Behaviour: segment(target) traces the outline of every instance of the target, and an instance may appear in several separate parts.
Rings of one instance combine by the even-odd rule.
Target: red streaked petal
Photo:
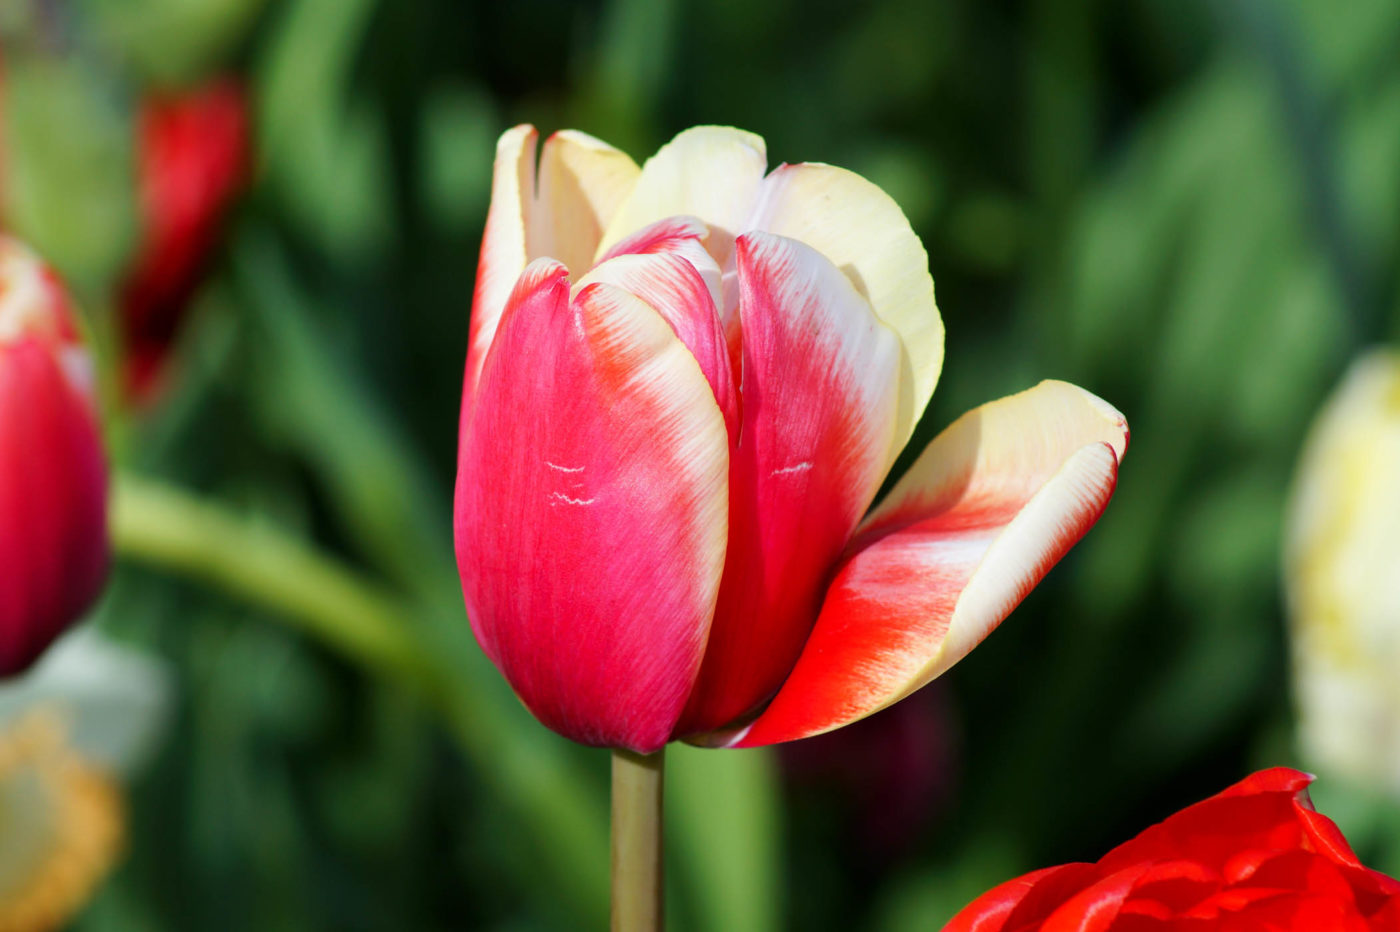
[[[592,284],[601,282],[614,285],[644,301],[660,314],[695,358],[710,385],[725,420],[731,439],[737,439],[739,399],[727,345],[713,297],[702,275],[691,262],[671,250],[656,253],[619,255],[600,264],[575,286],[575,293]],[[692,238],[674,244],[678,249],[696,241]],[[713,261],[701,251],[703,258],[714,269]]]
[[[89,401],[71,381],[59,349],[38,336],[22,336],[17,339],[0,338],[0,566],[4,569],[0,590],[0,676],[22,671],[69,625],[76,621],[98,594],[107,573],[109,552],[106,525],[106,469],[99,431]]]
[[[526,270],[483,369],[478,396],[460,444],[455,536],[466,605],[481,643],[530,710],[547,726],[579,742],[652,752],[667,741],[699,668],[723,564],[727,529],[728,437],[710,387],[694,358],[655,309],[615,286],[600,283],[585,287],[571,303],[565,267],[540,260]]]
[[[814,621],[827,574],[879,487],[894,426],[898,357],[898,338],[881,324],[843,274],[822,255],[804,244],[769,234],[745,234],[737,243],[743,326],[742,428],[730,475],[730,545],[724,578],[702,672],[677,734],[688,735],[714,730],[756,709],[774,693],[795,660]]]
[[[1028,391],[974,409],[939,435],[863,526],[826,595],[821,616],[784,688],[737,744],[753,746],[799,739],[851,723],[897,701],[944,672],[985,637],[1095,522],[1111,496],[1127,434],[1121,415],[1087,392],[1065,383],[1046,382]]]
[[[690,262],[700,274],[711,294],[729,350],[732,371],[737,373],[741,367],[741,335],[737,299],[725,300],[724,278],[720,268],[705,245],[709,239],[709,228],[695,217],[677,216],[659,220],[618,242],[601,256],[600,264],[621,255],[666,253],[676,255]]]
[[[682,132],[644,163],[637,182],[605,231],[597,253],[604,256],[613,245],[658,220],[681,215],[697,217],[710,228],[709,248],[720,266],[724,268],[730,257],[734,238],[742,232],[766,169],[766,148],[761,136],[724,126],[696,126]]]
[[[819,163],[784,164],[765,178],[746,229],[762,230],[796,239],[815,248],[843,270],[870,304],[876,315],[899,335],[903,346],[898,426],[891,463],[909,439],[931,397],[940,373],[943,357],[944,329],[936,304],[926,251],[898,205],[877,185],[846,169]]]

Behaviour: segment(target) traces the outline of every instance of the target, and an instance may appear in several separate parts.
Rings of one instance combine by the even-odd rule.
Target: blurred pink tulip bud
[[[698,127],[683,132],[639,168],[624,154],[578,131],[551,135],[536,160],[536,132],[521,125],[501,137],[475,293],[461,417],[454,533],[466,604],[477,640],[538,719],[576,742],[650,752],[677,738],[710,745],[761,746],[827,732],[887,707],[940,675],[984,638],[1097,519],[1112,493],[1128,430],[1117,410],[1075,386],[1052,381],[969,412],[934,440],[875,510],[869,506],[930,400],[943,360],[943,333],[925,251],[895,202],[857,174],[823,164],[782,165],[769,174],[763,140],[734,128]]]
[[[249,157],[247,104],[240,86],[226,78],[186,93],[148,99],[142,106],[139,131],[140,197],[143,232],[139,252],[123,290],[121,303],[126,355],[127,388],[137,399],[148,398],[157,390],[173,338],[217,241],[227,209],[247,178]]]
[[[43,650],[87,609],[100,590],[107,571],[109,555],[106,525],[106,469],[96,413],[91,359],[82,344],[64,290],[54,274],[32,252],[15,240],[0,234],[0,675],[11,675],[28,667]]]

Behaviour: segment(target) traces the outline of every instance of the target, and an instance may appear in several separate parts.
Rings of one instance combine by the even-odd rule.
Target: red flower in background
[[[1094,864],[1074,863],[1037,871],[1000,885],[974,901],[944,927],[944,932],[1259,932],[1393,932],[1400,929],[1400,882],[1362,866],[1335,823],[1313,809],[1306,790],[1313,777],[1283,767],[1262,771],[1144,831]]]
[[[105,580],[109,556],[106,526],[106,467],[95,411],[92,364],[78,334],[66,294],[51,270],[17,240],[0,235],[0,677],[21,671],[89,607]]]
[[[138,399],[147,398],[156,387],[181,318],[218,237],[225,213],[247,176],[249,157],[247,104],[240,85],[225,78],[190,92],[150,98],[142,107],[139,132],[140,202],[144,227],[140,249],[121,296],[128,390]]]

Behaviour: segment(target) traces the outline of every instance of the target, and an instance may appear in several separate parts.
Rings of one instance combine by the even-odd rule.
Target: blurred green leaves
[[[691,123],[732,122],[765,134],[774,161],[810,159],[851,166],[889,189],[926,242],[948,331],[948,360],[923,439],[970,406],[1051,376],[1075,380],[1122,408],[1134,430],[1117,497],[1101,523],[998,632],[949,676],[966,737],[956,803],[914,853],[877,868],[839,838],[795,858],[786,840],[827,837],[811,815],[844,804],[834,795],[789,812],[774,756],[675,750],[669,772],[672,917],[678,929],[934,928],[972,895],[1024,869],[1099,854],[1134,830],[1264,764],[1293,764],[1277,559],[1281,510],[1304,425],[1356,346],[1400,334],[1400,24],[1391,0],[1213,2],[1038,0],[1029,4],[817,4],[613,0],[389,4],[386,0],[87,0],[32,4],[0,26],[26,38],[3,55],[5,221],[47,253],[99,308],[109,302],[136,242],[132,112],[141,92],[221,69],[241,72],[254,96],[258,149],[255,179],[181,338],[181,366],[167,398],[153,410],[124,412],[118,457],[134,476],[146,521],[174,502],[245,562],[284,579],[258,599],[194,539],[146,540],[163,554],[125,561],[102,616],[104,625],[171,658],[184,690],[173,742],[137,790],[132,860],[85,920],[83,929],[570,928],[601,925],[606,887],[603,756],[560,742],[530,719],[474,644],[462,612],[449,538],[457,389],[495,135],[515,120],[585,129],[644,158],[674,131]],[[1364,850],[1395,869],[1394,804],[1332,789],[1325,774],[1315,794]]]
[[[132,118],[119,94],[113,92],[97,66],[21,49],[5,58],[2,102],[4,161],[3,193],[5,223],[61,269],[82,295],[103,294],[118,281],[135,243],[137,222]]]

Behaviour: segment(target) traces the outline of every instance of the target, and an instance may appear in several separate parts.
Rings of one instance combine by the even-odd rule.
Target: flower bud
[[[65,292],[53,273],[30,250],[11,238],[0,235],[0,677],[26,669],[54,639],[88,608],[102,587],[109,561],[106,521],[106,469],[95,408],[91,359],[82,343]]]

